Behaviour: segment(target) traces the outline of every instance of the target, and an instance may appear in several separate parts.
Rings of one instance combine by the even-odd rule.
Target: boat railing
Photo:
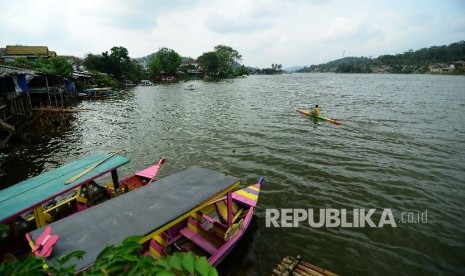
[[[101,198],[104,194],[106,189],[98,184],[93,180],[89,182],[80,186],[75,190],[59,199],[55,199],[47,203],[42,205],[42,210],[38,210],[44,217],[47,223],[53,222],[56,219],[53,217],[59,217],[59,214],[65,212],[69,209],[74,207],[77,209],[74,211],[81,211],[85,209]],[[23,215],[23,219],[29,222],[34,222],[37,211],[35,212],[31,212],[25,215]]]

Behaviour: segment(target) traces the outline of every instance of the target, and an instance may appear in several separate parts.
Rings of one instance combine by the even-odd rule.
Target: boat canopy
[[[36,207],[58,196],[76,188],[97,178],[126,164],[130,161],[127,157],[116,155],[112,153],[100,153],[91,155],[77,161],[73,162],[31,178],[2,190],[0,190],[0,223],[6,223],[11,219]],[[96,165],[97,166],[81,177],[68,184],[64,183],[77,175]]]
[[[206,169],[195,167],[191,167],[185,170],[160,179],[153,185],[148,185],[105,202],[87,210],[62,219],[48,225],[52,228],[52,235],[59,235],[59,240],[53,247],[53,252],[48,261],[49,265],[53,265],[50,259],[60,258],[73,251],[82,250],[86,253],[81,260],[71,259],[66,265],[76,265],[76,270],[81,270],[92,265],[101,251],[108,245],[118,245],[126,238],[130,236],[147,236],[162,227],[175,222],[192,211],[213,199],[221,196],[238,186],[240,182],[237,178]],[[34,242],[45,229],[41,228],[29,233]]]

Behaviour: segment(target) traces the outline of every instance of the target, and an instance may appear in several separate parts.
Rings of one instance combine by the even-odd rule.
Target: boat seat
[[[214,254],[217,250],[218,251],[219,247],[201,235],[196,233],[187,227],[184,228],[179,231],[182,235],[193,242],[204,250],[210,254]]]

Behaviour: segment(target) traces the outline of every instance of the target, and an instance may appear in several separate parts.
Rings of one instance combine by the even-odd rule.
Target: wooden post
[[[32,108],[32,104],[30,95],[28,92],[27,96],[29,105],[29,110]]]
[[[15,130],[14,126],[10,125],[6,123],[2,120],[0,118],[0,126],[5,129],[9,130],[10,132],[14,132]]]
[[[114,187],[114,189],[115,191],[120,188],[118,174],[116,169],[112,171],[111,170],[112,179]]]
[[[45,76],[46,85],[47,95],[49,100],[49,104],[51,107],[51,99],[49,91],[49,87],[48,80],[47,76]]]
[[[231,227],[232,223],[233,216],[232,199],[232,194],[233,193],[229,192],[227,194],[227,201],[228,219],[228,228]]]
[[[59,94],[60,92],[61,107],[65,106],[64,105],[63,90],[59,88],[58,87]]]
[[[11,111],[12,115],[16,116],[17,114],[16,106],[16,102],[15,99],[12,99],[10,100],[11,104]]]
[[[34,216],[37,228],[40,228],[46,225],[44,214],[44,212],[42,206],[40,206],[34,209]]]
[[[24,116],[25,112],[24,104],[23,101],[24,103],[24,98],[22,94],[20,100],[21,114],[23,114]]]

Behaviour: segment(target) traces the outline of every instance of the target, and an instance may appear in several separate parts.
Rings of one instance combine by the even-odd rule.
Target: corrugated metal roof
[[[2,65],[0,65],[0,77],[4,77],[8,76],[25,74],[26,75],[34,75],[38,73],[39,72],[33,71],[35,70],[20,68]]]

